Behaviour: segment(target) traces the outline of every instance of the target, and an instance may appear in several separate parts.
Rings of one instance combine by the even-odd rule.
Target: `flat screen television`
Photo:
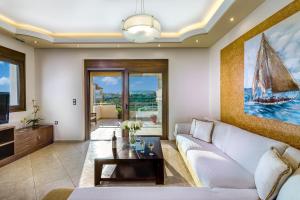
[[[7,92],[0,92],[0,124],[8,123],[9,121],[9,93]]]

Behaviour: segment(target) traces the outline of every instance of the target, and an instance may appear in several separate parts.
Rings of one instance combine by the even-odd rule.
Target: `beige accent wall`
[[[254,116],[246,115],[244,112],[244,94],[243,90],[244,82],[244,42],[258,34],[264,31],[300,10],[300,0],[296,0],[255,27],[230,44],[221,51],[221,120],[228,123],[233,124],[240,127],[274,139],[280,140],[298,148],[300,148],[300,126],[284,123],[279,121],[260,118]]]

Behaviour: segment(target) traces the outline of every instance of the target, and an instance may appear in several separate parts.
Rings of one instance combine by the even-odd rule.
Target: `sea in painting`
[[[244,57],[244,112],[247,114],[259,117],[278,120],[296,125],[300,125],[300,12],[297,13],[277,24],[269,29],[245,42],[244,47],[245,52]]]

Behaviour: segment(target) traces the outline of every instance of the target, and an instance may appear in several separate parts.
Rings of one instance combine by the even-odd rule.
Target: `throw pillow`
[[[300,168],[298,168],[294,173],[293,175],[288,178],[288,179],[281,188],[277,197],[277,200],[299,200],[300,196],[300,191],[299,187],[300,183]]]
[[[204,121],[196,120],[195,123],[195,127],[194,131],[192,135],[196,138],[204,141],[207,142],[211,143],[211,138],[213,126],[213,122]]]
[[[190,133],[192,136],[195,130],[196,124],[197,119],[193,118],[190,130]]]
[[[273,149],[269,150],[263,154],[259,161],[258,165],[255,172],[255,182],[258,194],[261,200],[270,200],[275,199],[280,189],[283,184],[291,174],[292,173],[292,169],[290,165],[288,163],[278,152],[275,148],[271,148]]]
[[[300,167],[300,152],[299,150],[292,147],[288,147],[284,153],[283,156],[289,163],[292,167],[294,171],[295,170]]]

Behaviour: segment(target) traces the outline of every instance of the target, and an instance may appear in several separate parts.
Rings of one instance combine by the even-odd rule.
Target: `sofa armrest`
[[[191,123],[176,123],[175,126],[174,136],[176,137],[177,134],[188,134],[190,133]]]

